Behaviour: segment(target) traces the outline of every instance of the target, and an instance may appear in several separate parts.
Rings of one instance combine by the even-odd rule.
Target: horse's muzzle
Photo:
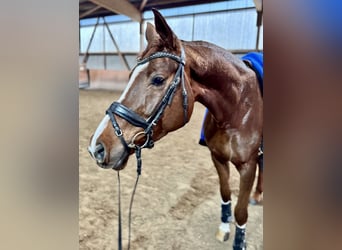
[[[105,149],[102,143],[99,143],[98,145],[97,143],[94,154],[95,159],[98,164],[102,164],[104,163],[106,154]]]
[[[106,151],[104,145],[102,143],[98,143],[95,148],[95,150],[93,153],[92,151],[89,146],[88,149],[89,154],[90,152],[91,157],[95,159],[98,166],[100,166],[102,168],[110,168],[106,166],[107,164],[105,163],[106,155]]]
[[[129,156],[131,152],[125,150],[117,152],[117,153],[112,152],[110,153],[108,152],[107,151],[103,143],[98,143],[95,148],[95,150],[93,153],[89,147],[88,146],[88,151],[93,159],[95,159],[98,166],[104,169],[108,169],[121,170],[126,166]]]

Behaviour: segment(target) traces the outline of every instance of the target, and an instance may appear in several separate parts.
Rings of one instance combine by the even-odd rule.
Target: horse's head
[[[185,53],[180,40],[176,36],[158,11],[153,10],[155,18],[155,24],[156,28],[148,22],[145,36],[148,44],[145,50],[138,59],[138,63],[131,72],[127,86],[118,101],[113,103],[106,112],[106,114],[91,138],[88,150],[99,166],[105,168],[111,168],[119,170],[124,168],[130,155],[138,148],[149,148],[153,147],[153,142],[158,140],[168,133],[181,127],[187,122],[191,115],[193,108],[193,95],[185,76]]]

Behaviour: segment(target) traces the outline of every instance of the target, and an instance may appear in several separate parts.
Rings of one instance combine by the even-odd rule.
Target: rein
[[[118,188],[118,221],[119,219],[118,226],[118,250],[122,250],[122,229],[121,210],[121,184],[119,171],[117,172]],[[138,174],[137,176],[131,197],[129,209],[129,215],[128,228],[129,226],[128,233],[128,245],[127,249],[129,250],[130,249],[131,231],[131,213],[133,205],[134,198],[140,175]]]
[[[188,120],[188,98],[184,78],[185,54],[183,47],[181,49],[181,57],[167,52],[157,52],[146,58],[138,60],[136,65],[133,70],[138,66],[146,63],[157,58],[169,58],[175,61],[179,64],[173,80],[172,80],[161,101],[156,109],[148,119],[145,119],[129,108],[118,102],[113,102],[106,112],[109,116],[113,126],[116,135],[120,140],[125,149],[125,153],[127,153],[134,148],[137,162],[137,177],[131,198],[129,212],[129,228],[128,249],[130,249],[131,227],[131,213],[133,201],[139,178],[141,174],[142,161],[141,158],[141,150],[144,148],[153,148],[154,144],[153,137],[153,127],[156,126],[163,114],[167,106],[171,104],[175,93],[181,82],[182,88],[183,103],[184,121],[184,125]],[[127,143],[123,136],[123,133],[119,125],[116,120],[114,115],[117,115],[136,127],[140,127],[144,129],[144,131],[139,132],[132,138],[130,143]],[[118,186],[119,184],[118,193],[119,191],[118,200],[119,211],[118,238],[118,249],[122,250],[122,242],[121,211],[120,188],[120,176],[118,170]],[[135,144],[135,140],[139,135],[143,135],[147,138],[143,145],[140,146]]]

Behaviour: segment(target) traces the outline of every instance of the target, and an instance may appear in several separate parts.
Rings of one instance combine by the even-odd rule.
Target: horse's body
[[[215,45],[205,42],[188,42],[178,40],[162,16],[154,10],[156,29],[149,24],[146,31],[147,47],[140,57],[147,58],[159,51],[165,51],[180,56],[182,49],[185,53],[185,60],[183,84],[183,89],[187,94],[186,102],[187,109],[184,113],[184,101],[180,87],[175,93],[170,105],[166,107],[160,119],[153,127],[153,132],[149,134],[154,141],[158,140],[169,132],[181,128],[191,116],[195,101],[199,102],[208,108],[209,112],[204,122],[206,143],[219,176],[222,201],[222,222],[217,237],[221,240],[227,240],[229,233],[229,222],[231,222],[231,192],[229,186],[229,161],[235,165],[240,174],[240,189],[237,203],[235,209],[236,231],[234,242],[234,249],[245,249],[245,227],[248,215],[247,208],[251,191],[255,176],[258,156],[258,149],[261,142],[263,121],[262,117],[263,107],[263,102],[256,75],[247,65],[229,52]],[[138,66],[132,71],[129,84],[119,100],[117,105],[127,107],[145,120],[152,115],[160,102],[177,69],[178,63],[168,57],[150,59]],[[91,140],[89,150],[101,167],[120,170],[125,166],[129,156],[135,149],[124,146],[131,142],[142,145],[146,139],[140,127],[134,126],[130,120],[113,111],[114,115],[106,115]],[[262,187],[262,173],[259,172],[258,184],[254,197],[257,201],[261,201]],[[123,131],[123,137],[118,132]],[[185,113],[187,119],[183,119]]]

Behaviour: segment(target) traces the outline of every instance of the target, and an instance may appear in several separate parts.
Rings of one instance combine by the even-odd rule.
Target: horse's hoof
[[[231,233],[227,232],[226,232],[220,229],[219,228],[216,234],[216,239],[220,241],[221,242],[227,241],[229,238],[229,234]]]
[[[254,205],[262,205],[263,203],[263,201],[262,196],[260,196],[251,198],[250,197],[249,204]]]

